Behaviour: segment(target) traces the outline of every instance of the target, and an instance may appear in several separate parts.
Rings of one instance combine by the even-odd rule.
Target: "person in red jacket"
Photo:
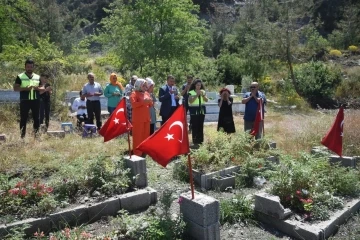
[[[142,79],[137,79],[134,85],[134,91],[130,94],[130,99],[132,110],[132,121],[133,129],[132,127],[133,147],[133,153],[138,156],[142,156],[144,154],[135,148],[150,135],[150,113],[149,108],[153,106],[153,101],[151,95],[147,91],[147,85],[146,80]]]

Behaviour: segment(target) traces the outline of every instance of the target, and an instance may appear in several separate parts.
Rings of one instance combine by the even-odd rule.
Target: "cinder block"
[[[0,143],[2,141],[6,141],[6,135],[4,134],[0,134]]]
[[[220,223],[218,222],[215,223],[205,227],[197,224],[188,219],[184,218],[184,220],[187,224],[186,226],[185,233],[188,238],[199,240],[220,240]]]
[[[148,186],[148,184],[147,173],[140,173],[135,176],[133,176],[134,180],[133,178],[134,182],[133,180],[134,185],[138,187],[139,188],[144,188]]]
[[[131,158],[128,156],[124,157],[125,161],[127,167],[131,169],[131,173],[134,175],[136,175],[142,173],[147,173],[146,162],[145,158],[140,157],[135,155],[132,155]]]
[[[330,156],[329,157],[329,162],[332,163],[340,163],[341,165],[342,166],[347,167],[351,167],[355,168],[356,166],[356,158],[352,157],[341,157],[336,155],[332,155]]]
[[[191,192],[187,192],[180,195],[182,199],[180,206],[180,210],[183,215],[183,217],[201,226],[206,227],[213,224],[217,223],[219,220],[220,212],[219,205],[219,201],[211,197],[201,193],[195,191],[194,199],[190,199],[192,198]]]
[[[150,187],[148,187],[145,189],[149,192],[150,196],[150,204],[156,204],[157,202],[157,191],[154,189]]]
[[[47,135],[53,137],[61,138],[65,138],[65,131],[47,131]]]
[[[255,206],[254,210],[271,216],[278,219],[284,219],[291,215],[291,210],[289,209],[285,209],[280,202],[280,198],[277,196],[262,192],[263,193],[256,193],[255,196]]]
[[[272,149],[276,149],[276,142],[269,142],[269,148]]]
[[[212,179],[212,189],[218,190],[220,191],[224,191],[227,187],[231,187],[235,188],[235,176],[225,175],[227,176],[221,177],[216,177]]]
[[[7,231],[11,231],[11,229],[17,227],[24,230],[24,233],[28,236],[34,236],[34,233],[38,231],[43,231],[46,235],[46,233],[50,232],[51,226],[51,225],[48,218],[30,218],[28,219],[27,219],[8,224],[7,229]],[[27,227],[24,226],[27,225]]]
[[[51,222],[51,227],[54,229],[58,229],[58,230],[62,229],[67,226],[78,226],[89,221],[88,211],[87,210],[87,206],[83,205],[78,206],[78,207],[60,212],[52,214],[50,214],[49,218],[49,222]]]
[[[280,162],[278,157],[276,156],[269,156],[265,158],[265,160],[271,162],[275,164],[279,164],[279,162]]]
[[[88,209],[89,223],[91,223],[101,219],[102,216],[115,216],[120,209],[120,202],[119,198],[113,197],[102,202],[98,203],[88,206]]]
[[[120,195],[120,204],[121,208],[130,212],[133,212],[145,209],[149,207],[151,202],[151,197],[150,193],[146,190],[139,190],[135,192],[131,192],[126,194]]]
[[[240,166],[233,166],[231,167],[225,168],[224,171],[225,169],[224,175],[234,174],[232,173],[236,172],[239,172],[241,168]]]

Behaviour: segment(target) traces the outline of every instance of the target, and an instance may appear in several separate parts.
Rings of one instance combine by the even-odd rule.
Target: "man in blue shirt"
[[[244,130],[247,131],[251,131],[254,125],[255,120],[258,106],[261,98],[262,100],[263,105],[262,108],[263,112],[262,113],[264,117],[264,106],[266,103],[266,98],[264,93],[258,90],[259,86],[260,85],[256,82],[252,82],[250,88],[250,92],[245,93],[244,97],[243,98],[242,103],[245,104],[244,125]],[[257,135],[256,134],[255,139],[259,139],[262,137],[263,129],[263,121],[261,121]]]

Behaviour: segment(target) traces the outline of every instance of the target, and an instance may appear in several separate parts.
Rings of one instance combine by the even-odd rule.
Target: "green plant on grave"
[[[103,193],[107,195],[111,195],[115,193],[118,194],[124,193],[128,188],[130,183],[130,179],[128,177],[129,170],[122,169],[122,164],[113,160],[109,157],[103,156],[101,155],[96,158],[92,160],[89,166],[87,173],[87,181],[86,185],[91,187],[90,193],[96,190],[100,190]]]
[[[257,158],[249,157],[242,163],[241,167],[241,171],[236,175],[235,181],[236,185],[237,188],[248,187],[252,187],[253,185],[253,178],[258,176],[262,176],[266,175],[265,173],[268,169],[265,160],[262,158]]]
[[[333,166],[331,170],[328,174],[329,184],[334,191],[334,194],[340,196],[345,196],[356,197],[360,195],[360,171],[357,169],[346,168],[338,166]]]
[[[247,199],[245,196],[241,195],[236,195],[236,196],[230,199],[226,199],[220,200],[220,222],[222,225],[227,222],[231,224],[238,222],[242,222],[247,223],[252,222],[254,218],[253,211],[251,200]]]

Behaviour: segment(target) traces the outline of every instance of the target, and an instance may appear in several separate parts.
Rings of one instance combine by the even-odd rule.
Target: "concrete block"
[[[83,205],[81,205],[75,208],[71,209],[52,214],[50,214],[49,218],[49,222],[51,222],[52,229],[56,229],[60,230],[67,226],[79,226],[84,223],[87,223],[89,220],[88,212],[87,210],[87,206]]]
[[[255,215],[258,220],[269,225],[290,236],[297,239],[315,240],[319,240],[326,239],[334,234],[338,230],[339,226],[347,221],[349,217],[357,212],[360,208],[360,199],[354,199],[354,200],[347,202],[343,209],[335,212],[330,218],[329,220],[316,222],[313,223],[301,222],[294,219],[280,220],[269,215],[265,214],[261,212],[255,211]]]
[[[284,219],[291,215],[291,210],[289,209],[285,209],[280,202],[280,198],[277,196],[272,195],[267,193],[262,192],[260,193],[255,194],[255,208],[254,210],[271,216],[278,219]]]
[[[195,191],[194,199],[192,199],[191,192],[187,192],[180,195],[182,199],[180,206],[180,211],[183,215],[183,217],[201,226],[206,227],[213,224],[217,223],[219,221],[220,211],[219,205],[219,201],[211,197],[201,193]]]
[[[134,155],[132,155],[131,158],[129,156],[125,156],[124,158],[126,166],[131,169],[131,173],[134,175],[136,175],[142,173],[146,173],[147,171],[145,158]]]
[[[121,208],[130,212],[133,212],[148,208],[150,206],[151,200],[151,196],[148,190],[139,190],[139,191],[127,193],[122,195],[120,195],[120,204]]]
[[[134,179],[133,183],[136,187],[140,188],[144,188],[148,186],[148,184],[147,173],[140,173],[135,176],[133,176],[133,181]]]
[[[4,134],[0,134],[0,143],[2,141],[6,141],[6,135]]]
[[[272,149],[276,149],[276,142],[269,142],[269,148]]]
[[[280,162],[278,157],[276,156],[269,156],[265,158],[265,160],[271,162],[275,164],[279,164]]]
[[[355,168],[356,166],[356,158],[352,157],[344,157],[346,156],[341,157],[337,155],[333,155],[329,156],[329,162],[332,163],[340,163],[341,166],[347,167],[351,167]]]
[[[224,175],[234,174],[232,173],[236,172],[239,172],[241,168],[240,166],[233,166],[231,167],[225,168],[224,171],[225,169]]]
[[[188,219],[184,218],[184,221],[187,223],[185,231],[186,237],[193,239],[200,240],[220,240],[220,223],[218,222],[215,223],[205,227],[197,224]]]
[[[88,211],[89,223],[92,223],[96,221],[101,219],[102,216],[115,216],[120,209],[120,201],[118,197],[112,197],[102,202],[91,205],[88,206]]]
[[[221,191],[226,191],[224,190],[228,187],[232,187],[235,188],[235,176],[227,175],[223,177],[216,177],[212,179],[212,189],[218,190]]]
[[[150,196],[150,204],[156,204],[157,202],[157,191],[154,189],[150,187],[148,187],[145,189],[149,192]]]
[[[51,137],[64,138],[65,138],[65,131],[47,131],[47,135]]]
[[[46,233],[50,232],[51,226],[51,225],[48,218],[30,218],[24,220],[11,223],[7,225],[7,231],[10,232],[11,230],[12,229],[16,227],[24,230],[24,233],[28,236],[34,236],[34,233],[38,231],[43,231],[46,235]],[[28,225],[27,226],[27,227],[24,226]]]

